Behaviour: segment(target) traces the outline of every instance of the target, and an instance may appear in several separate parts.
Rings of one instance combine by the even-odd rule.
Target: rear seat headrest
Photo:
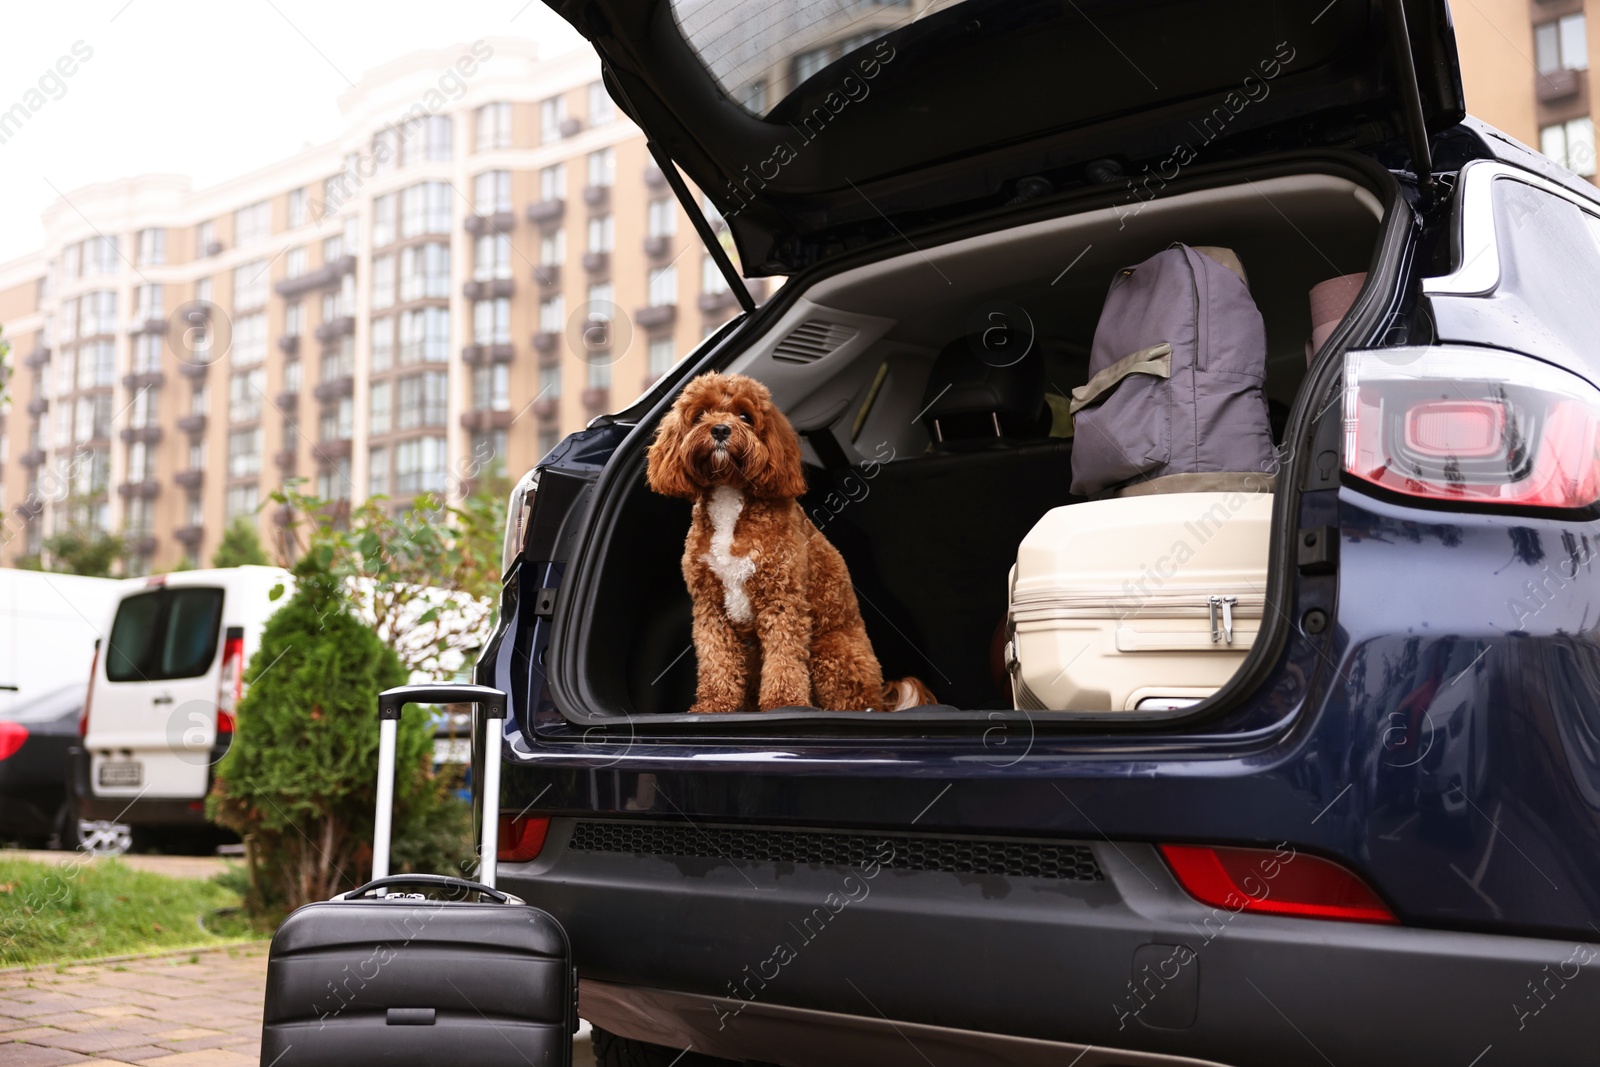
[[[1003,437],[1034,436],[1046,403],[1043,358],[1036,349],[1011,362],[985,349],[981,335],[968,335],[949,343],[934,362],[923,396],[922,420],[937,443],[959,437]]]

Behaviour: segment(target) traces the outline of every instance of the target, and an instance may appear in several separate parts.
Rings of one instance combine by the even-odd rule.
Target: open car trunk
[[[1194,180],[1187,191],[1100,199],[1002,224],[887,254],[815,279],[803,275],[781,291],[763,329],[737,351],[717,354],[719,368],[758,377],[803,436],[809,491],[801,505],[848,562],[869,635],[888,679],[917,675],[939,696],[939,715],[1013,707],[1002,658],[1010,571],[1021,540],[1048,510],[1081,500],[1070,493],[1072,443],[1061,422],[972,448],[934,441],[922,416],[935,359],[948,343],[1001,320],[1012,343],[1029,345],[1043,357],[1048,392],[1064,397],[1088,378],[1088,349],[1113,275],[1176,243],[1230,247],[1242,262],[1267,331],[1266,387],[1275,439],[1280,441],[1308,374],[1309,289],[1328,278],[1379,269],[1379,250],[1398,197],[1388,175],[1351,156],[1343,162],[1299,162]],[[690,600],[678,565],[690,519],[689,503],[655,495],[644,485],[644,446],[664,408],[657,408],[613,460],[585,552],[570,571],[589,610],[556,629],[555,689],[581,698],[564,704],[605,716],[682,715],[694,701],[696,662],[690,635]],[[1292,579],[1293,560],[1273,559],[1281,587]],[[1333,345],[1319,355],[1315,376],[1327,381]],[[1261,640],[1242,670],[1272,653],[1272,641]],[[1280,498],[1275,523],[1286,528],[1290,512]],[[1316,412],[1294,412],[1302,433]],[[1262,637],[1276,614],[1269,601]],[[1278,496],[1294,491],[1279,479]]]

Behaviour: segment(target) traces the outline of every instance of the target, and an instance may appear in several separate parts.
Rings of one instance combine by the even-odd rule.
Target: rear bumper
[[[690,1038],[698,1052],[805,1064],[885,1064],[880,1043],[858,1040],[867,1020],[960,1031],[976,1062],[1024,1062],[1010,1038],[1207,1060],[1244,1067],[1316,1062],[1380,1064],[1470,1063],[1491,1045],[1517,1062],[1577,1063],[1592,1037],[1586,1004],[1600,985],[1600,948],[1531,938],[1263,917],[1207,908],[1183,893],[1152,846],[1132,843],[1091,846],[1104,878],[1092,881],[902,869],[696,859],[571,849],[572,820],[556,820],[538,861],[500,867],[500,885],[554,914],[568,929],[595,1022],[638,1039]],[[836,1035],[773,1055],[788,1009],[802,1009],[807,1029]],[[986,1034],[994,1047],[978,1055]]]
[[[207,824],[204,808],[204,796],[176,798],[142,796],[133,798],[96,796],[92,788],[90,752],[76,745],[68,751],[67,770],[70,787],[76,797],[79,817],[83,819],[112,821],[137,827],[198,826]]]

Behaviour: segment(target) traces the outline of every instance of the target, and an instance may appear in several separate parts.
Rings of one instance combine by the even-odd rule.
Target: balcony
[[[653,163],[645,167],[643,174],[645,185],[652,190],[660,190],[667,187],[667,180],[662,170]]]
[[[200,488],[203,482],[204,471],[200,469],[186,469],[175,473],[173,477],[174,483],[185,490],[194,490]]]
[[[282,505],[274,510],[273,517],[275,524],[281,527],[288,527],[294,525],[296,521],[296,515],[293,508],[288,505]]]
[[[298,353],[300,346],[300,337],[297,335],[289,335],[285,334],[277,338],[277,346],[281,352],[287,355],[294,355]]]
[[[203,413],[193,413],[178,418],[176,425],[179,430],[192,436],[204,434],[207,424],[207,416]]]
[[[164,318],[150,317],[136,321],[131,324],[128,332],[133,335],[150,334],[165,334],[167,327],[167,322]]]
[[[297,464],[297,451],[293,448],[286,448],[274,454],[274,462],[279,469],[286,473],[292,473]]]
[[[697,305],[700,311],[706,314],[714,314],[736,306],[737,301],[731,290],[720,290],[722,291],[702,292],[697,299]]]
[[[14,510],[16,515],[26,522],[30,521],[38,517],[43,512],[44,502],[36,497],[31,496],[16,506]]]
[[[592,274],[605,271],[609,265],[609,252],[588,252],[582,258],[582,264],[585,270]]]
[[[333,460],[350,457],[352,451],[352,441],[348,438],[336,438],[321,441],[315,447],[314,451],[319,460]]]
[[[355,272],[356,256],[346,254],[315,270],[290,278],[285,278],[274,284],[274,291],[280,296],[291,297],[321,289],[337,287],[345,275]]]
[[[159,442],[162,437],[162,428],[158,425],[148,425],[141,427],[126,427],[120,431],[120,439],[125,443],[139,443],[154,444]]]
[[[672,241],[671,237],[666,235],[647,236],[643,243],[645,255],[652,259],[659,259],[668,255],[671,251]]]
[[[28,402],[26,409],[28,413],[33,416],[40,416],[46,413],[49,407],[49,402],[48,398],[42,397],[35,397]]]
[[[144,536],[129,541],[129,546],[134,554],[141,556],[149,556],[154,554],[158,547],[158,540],[153,536]]]
[[[592,209],[601,209],[609,202],[611,193],[611,186],[605,185],[589,185],[584,187],[582,195],[586,205]]]
[[[210,241],[202,249],[202,255],[206,257],[213,257],[219,255],[224,249],[224,245],[219,241]]]
[[[315,398],[320,402],[329,402],[352,396],[354,391],[354,382],[353,377],[347,375],[319,383],[313,390]]]
[[[676,304],[662,304],[648,306],[636,309],[633,318],[637,326],[648,329],[670,325],[676,320]]]
[[[159,495],[160,483],[152,479],[147,479],[141,481],[121,483],[117,488],[118,495],[125,499],[139,498],[144,499],[151,499]]]
[[[543,288],[554,288],[560,286],[561,269],[559,264],[538,265],[533,268],[533,278]]]
[[[532,403],[531,408],[533,412],[539,419],[546,420],[552,419],[559,413],[559,396],[541,396]]]
[[[319,342],[328,343],[335,341],[344,336],[353,335],[355,328],[355,319],[348,315],[341,315],[320,324],[315,328],[315,336]]]
[[[548,354],[556,351],[559,343],[560,334],[550,331],[541,331],[533,335],[532,344],[535,350],[542,354]]]
[[[569,138],[579,133],[583,128],[582,120],[578,118],[570,117],[562,120],[559,125],[559,132],[562,138]]]
[[[584,406],[591,411],[601,411],[609,405],[609,387],[591,387],[582,391],[581,398]]]
[[[292,411],[298,408],[300,393],[296,391],[286,391],[278,393],[274,401],[277,408],[283,412]]]
[[[193,362],[185,360],[180,363],[178,369],[180,374],[196,382],[203,381],[206,377],[211,362]]]
[[[1555,104],[1576,96],[1584,86],[1584,72],[1570,69],[1559,69],[1548,73],[1536,76],[1536,88],[1538,100],[1542,104]]]
[[[514,291],[514,281],[510,278],[496,278],[485,280],[474,280],[465,282],[463,286],[463,295],[470,300],[476,300],[511,296]]]
[[[464,430],[475,433],[508,428],[513,418],[511,411],[491,410],[484,409],[464,412],[460,417],[460,424]]]
[[[515,360],[515,347],[510,343],[480,344],[475,343],[464,346],[462,350],[463,361],[474,367],[487,364],[511,363]]]
[[[43,450],[35,448],[22,453],[19,458],[19,462],[25,467],[34,468],[41,466],[46,461],[46,454]]]
[[[555,222],[562,218],[565,208],[565,200],[558,198],[530,203],[525,210],[525,215],[529,222],[539,224],[545,224]]]
[[[203,527],[199,525],[185,525],[174,530],[173,538],[193,553],[203,538]]]
[[[466,232],[473,235],[492,233],[508,233],[514,228],[516,221],[515,213],[508,211],[502,211],[487,215],[475,214],[467,216],[463,223]]]
[[[136,372],[125,375],[122,380],[123,386],[131,391],[137,391],[149,388],[160,388],[164,383],[164,375],[160,370],[152,371]]]
[[[30,369],[37,369],[47,364],[51,357],[51,351],[49,347],[37,344],[24,360],[24,366]]]

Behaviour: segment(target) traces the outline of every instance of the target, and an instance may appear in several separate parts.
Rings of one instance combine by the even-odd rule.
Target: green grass
[[[243,900],[227,874],[210,880],[176,878],[131,869],[117,860],[75,861],[60,867],[28,861],[0,859],[0,967],[220,945],[263,936],[238,910]]]

